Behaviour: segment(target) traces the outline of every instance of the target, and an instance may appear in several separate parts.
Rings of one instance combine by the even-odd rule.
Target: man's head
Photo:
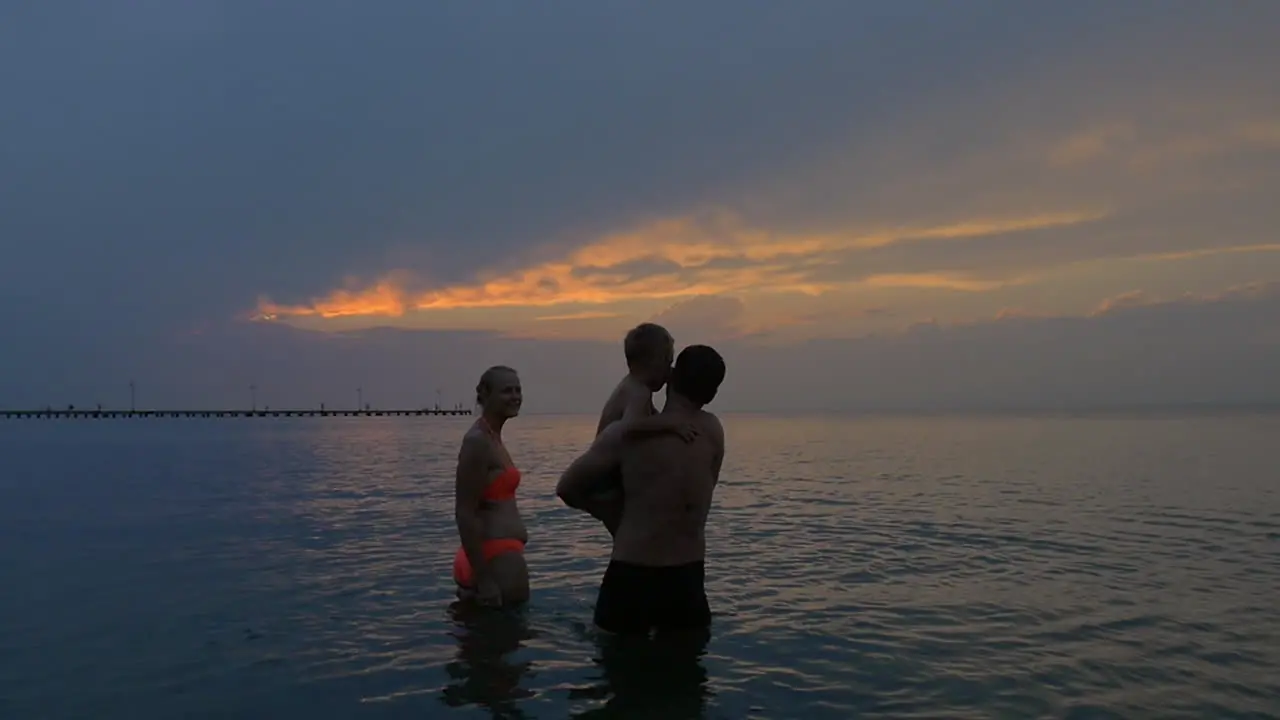
[[[675,362],[668,385],[668,392],[679,394],[698,407],[708,404],[714,399],[725,376],[726,370],[725,364],[720,354],[712,348],[705,345],[692,345],[682,350]]]
[[[654,323],[642,323],[628,332],[624,340],[624,352],[629,372],[640,379],[653,391],[659,390],[668,380],[674,355],[674,339],[666,329]]]

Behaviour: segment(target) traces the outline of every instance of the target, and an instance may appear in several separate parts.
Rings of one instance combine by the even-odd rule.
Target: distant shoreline
[[[940,417],[944,416],[995,417],[1050,417],[1120,416],[1263,415],[1280,414],[1280,403],[1261,403],[1257,404],[1152,405],[1128,405],[1067,407],[935,408],[820,410],[726,411],[717,414],[729,416],[812,417],[819,416],[846,417]]]
[[[939,417],[944,416],[969,417],[1064,416],[1205,415],[1280,414],[1280,402],[1270,403],[1242,404],[1119,405],[1111,406],[972,408],[958,407],[918,408],[808,409],[746,410],[721,410],[713,406],[706,409],[723,417],[743,416],[780,417]],[[522,416],[535,417],[567,417],[595,415],[591,412],[534,412],[522,412]]]
[[[719,410],[713,407],[707,408],[724,417],[811,418],[940,418],[951,417],[990,418],[1137,418],[1280,415],[1280,402],[1244,404],[1198,404],[1087,406],[1074,407],[938,408],[890,408],[787,410]],[[320,409],[142,410],[51,409],[0,410],[0,419],[64,419],[89,420],[98,419],[269,418],[408,417],[466,417],[475,414],[469,409],[450,409],[340,410]],[[595,417],[595,412],[548,412],[526,411],[522,417]]]

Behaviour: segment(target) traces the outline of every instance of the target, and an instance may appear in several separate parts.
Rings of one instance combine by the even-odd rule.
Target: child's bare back
[[[601,412],[596,432],[596,437],[610,424],[625,419],[630,420],[656,414],[656,409],[652,402],[652,393],[642,381],[628,373],[617,385],[605,403]]]
[[[653,392],[664,385],[674,358],[674,340],[664,328],[646,322],[630,331],[624,341],[624,349],[629,371],[619,382],[602,408],[596,432],[597,439],[608,426],[621,422],[624,427],[618,428],[620,438],[666,433],[675,433],[691,442],[698,430],[689,423],[659,415],[653,403]],[[622,493],[621,470],[619,463],[610,472],[600,478],[597,493],[610,496]]]
[[[632,422],[639,418],[657,414],[652,402],[652,393],[642,381],[628,373],[617,385],[602,408],[596,432],[596,438],[610,425],[625,420]],[[620,465],[600,479],[598,492],[605,495],[620,494],[622,483]]]

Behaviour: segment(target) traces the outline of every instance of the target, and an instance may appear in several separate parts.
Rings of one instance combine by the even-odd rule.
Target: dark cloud
[[[678,347],[722,340],[740,335],[743,329],[741,325],[745,314],[745,306],[742,300],[736,297],[707,295],[695,297],[675,303],[654,316],[651,320],[666,327],[676,339]]]
[[[347,274],[368,276],[388,269],[388,257],[430,258],[423,270],[448,280],[533,243],[566,241],[728,196],[783,166],[800,162],[858,127],[881,123],[913,96],[990,77],[1034,44],[1046,54],[1071,34],[1117,14],[1102,2],[1013,14],[1001,3],[975,3],[922,16],[897,2],[815,3],[784,9],[767,2],[711,3],[690,7],[552,2],[503,9],[390,0],[367,6],[335,2],[23,5],[0,24],[0,76],[7,93],[0,133],[6,192],[0,194],[0,237],[13,245],[4,279],[24,285],[45,272],[98,296],[101,311],[182,315],[225,312],[264,291],[286,299],[328,290]]]
[[[161,342],[249,309],[260,292],[286,303],[325,294],[352,276],[367,279],[403,267],[436,284],[464,279],[482,267],[509,268],[590,237],[708,206],[741,206],[750,220],[781,229],[860,215],[927,223],[1025,203],[1107,199],[1136,181],[1010,172],[1009,152],[1040,168],[1051,141],[1087,126],[1110,101],[1129,111],[1154,96],[1227,111],[1274,108],[1276,94],[1260,83],[1275,60],[1276,4],[1087,1],[1046,5],[974,0],[929,9],[893,0],[781,3],[758,0],[688,4],[548,1],[504,6],[388,0],[362,4],[319,0],[308,2],[7,3],[0,13],[0,318],[5,342],[0,371],[5,396],[32,402],[56,395],[89,396],[133,373],[176,378],[227,377],[200,355]],[[1269,228],[1258,198],[1246,204],[1221,203],[1185,220],[1208,242]],[[1203,179],[1226,188],[1243,162],[1256,177],[1275,177],[1270,157],[1236,151],[1202,161]],[[988,239],[990,252],[1028,263],[1071,251],[1040,237]],[[929,256],[881,256],[884,265],[964,266],[963,244],[936,243]],[[176,403],[215,397],[205,380],[174,379],[165,397]],[[1155,231],[1123,227],[1123,213],[1092,248]],[[253,334],[227,340],[229,368],[256,342],[279,342]],[[1154,104],[1136,121],[1159,126],[1166,105]],[[462,360],[439,371],[465,386]],[[338,365],[315,376],[347,377]],[[1159,127],[1175,135],[1187,129],[1170,122]]]
[[[860,278],[883,273],[922,272],[965,272],[980,278],[1002,278],[1077,262],[1218,250],[1271,243],[1271,229],[1280,219],[1280,207],[1276,206],[1269,185],[1225,195],[1180,198],[1167,204],[1118,210],[1106,217],[1087,223],[918,242],[901,242],[877,248],[850,251],[835,262],[814,269],[811,274],[814,280],[827,281]]]
[[[1215,298],[1191,298],[1174,302],[1118,305],[1095,317],[1071,318],[1016,317],[965,325],[921,324],[906,332],[848,340],[815,341],[794,347],[735,352],[729,361],[736,377],[752,384],[750,405],[772,410],[861,409],[1054,409],[1280,402],[1280,376],[1273,371],[1280,359],[1274,330],[1280,320],[1280,283]],[[743,402],[749,394],[735,386],[731,402]]]
[[[1159,303],[1124,297],[1091,317],[1059,318],[1013,317],[964,325],[922,324],[901,333],[773,347],[716,335],[737,316],[733,298],[703,298],[674,307],[657,318],[671,325],[680,345],[712,341],[727,359],[731,376],[717,405],[722,410],[1025,409],[1280,402],[1280,283],[1213,296]],[[272,325],[231,325],[178,336],[139,337],[123,350],[109,337],[95,343],[69,343],[55,332],[42,337],[43,345],[14,345],[2,387],[6,408],[127,403],[129,379],[138,381],[140,402],[167,407],[227,407],[247,404],[250,384],[257,384],[259,403],[280,408],[353,405],[357,386],[378,407],[434,404],[438,387],[445,403],[464,402],[479,373],[491,364],[509,364],[522,372],[529,411],[594,411],[624,370],[620,343],[517,340],[486,333],[378,329],[335,335]]]

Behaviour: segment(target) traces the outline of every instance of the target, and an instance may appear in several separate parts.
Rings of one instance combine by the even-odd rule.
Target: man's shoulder
[[[723,442],[724,434],[723,426],[720,420],[715,414],[705,410],[698,410],[697,421],[708,431],[713,433],[719,442]]]

